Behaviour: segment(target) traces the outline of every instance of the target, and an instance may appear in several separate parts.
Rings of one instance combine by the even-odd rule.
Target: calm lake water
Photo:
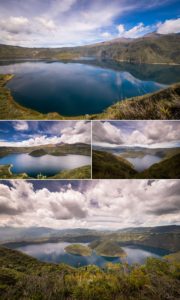
[[[43,113],[54,112],[69,116],[84,114],[100,113],[106,108],[119,100],[156,91],[163,88],[168,84],[176,82],[180,72],[180,68],[176,66],[157,66],[135,65],[118,63],[98,62],[91,60],[89,61],[69,62],[27,61],[16,61],[0,62],[0,73],[11,73],[16,75],[7,85],[10,89],[15,100],[20,104]]]
[[[99,256],[95,254],[95,251],[91,256],[87,257],[69,254],[64,250],[66,246],[70,245],[72,243],[62,242],[58,242],[56,243],[45,243],[37,245],[28,245],[16,248],[16,249],[36,258],[42,261],[56,263],[65,263],[76,267],[81,266],[92,264],[102,267],[108,262],[117,263],[122,261],[118,258],[112,258]],[[127,257],[126,261],[130,264],[134,263],[138,263],[143,264],[147,257],[155,257],[160,258],[164,255],[170,253],[161,249],[146,247],[142,248],[137,246],[129,246],[127,247],[121,247],[127,252]],[[88,244],[83,244],[86,245]]]
[[[136,170],[140,172],[148,168],[152,165],[161,161],[162,159],[163,158],[156,155],[145,155],[142,157],[135,157],[137,158],[126,157],[127,160],[131,163],[132,163],[135,169]]]
[[[45,175],[48,176],[52,176],[64,170],[68,170],[79,167],[92,164],[91,163],[91,157],[89,156],[77,155],[55,156],[50,155],[46,155],[39,157],[33,157],[28,154],[11,154],[1,158],[0,159],[0,164],[12,164],[13,166],[11,169],[12,172],[17,174],[20,173],[26,173],[30,176],[35,177],[39,174]]]

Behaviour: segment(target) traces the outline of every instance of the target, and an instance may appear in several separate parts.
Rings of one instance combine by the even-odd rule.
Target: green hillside
[[[111,240],[107,239],[109,240],[104,239],[106,240],[95,241],[90,244],[90,246],[97,254],[97,255],[109,257],[122,257],[120,258],[126,257],[126,253],[125,252],[116,241]]]
[[[151,167],[137,175],[136,178],[145,178],[150,179],[148,178],[159,179],[180,179],[180,153],[178,154],[173,156],[158,163],[151,166]]]
[[[177,299],[180,297],[179,270],[180,265],[176,262],[171,262],[160,260],[153,258],[148,258],[146,264],[141,266],[139,265],[130,266],[127,264],[113,264],[109,263],[102,269],[92,265],[80,268],[73,268],[67,265],[61,264],[53,264],[41,262],[17,251],[0,247],[0,296],[2,300],[17,300],[21,299],[28,300],[55,300],[59,299],[64,300],[108,300],[112,299],[117,300],[125,299],[134,300],[148,300]]]
[[[49,178],[52,179],[90,179],[91,177],[91,166],[89,165],[90,166],[85,166],[77,168],[70,170],[63,171]]]
[[[0,45],[0,59],[16,59],[14,58],[23,59],[52,59],[67,60],[81,57],[86,56],[92,56],[97,57],[103,59],[110,59],[118,61],[126,61],[132,63],[143,63],[152,64],[156,63],[169,64],[180,64],[180,34],[170,34],[162,35],[153,33],[136,39],[129,39],[121,38],[106,42],[94,44],[86,46],[77,47],[59,48],[29,48],[14,46],[4,45]]]
[[[93,150],[92,155],[92,175],[94,179],[131,179],[135,178],[140,179],[138,178],[145,179],[180,179],[180,153],[173,155],[175,153],[179,150],[175,149],[167,152],[168,158],[164,159],[158,163],[153,165],[147,169],[141,172],[137,172],[129,161],[124,158],[120,157],[108,152],[102,151]],[[142,155],[142,153],[139,154]],[[137,157],[137,152],[136,155]]]
[[[55,156],[59,156],[71,154],[83,155],[87,156],[91,156],[91,148],[90,144],[81,143],[67,144],[61,143],[63,144],[52,144],[35,146],[23,147],[5,147],[7,146],[0,147],[0,157],[3,157],[9,154],[16,153],[27,153],[32,156],[43,156],[47,154]]]
[[[129,162],[124,159],[107,152],[101,151],[93,150],[92,157],[93,164],[92,165],[92,172],[93,176],[91,176],[95,179],[100,179],[98,178],[105,179],[130,178],[136,174],[137,173],[133,168],[133,167]]]
[[[79,244],[71,244],[73,245],[68,245],[65,249],[65,251],[69,253],[74,255],[87,256],[91,256],[92,252],[92,250],[87,246],[86,246]]]

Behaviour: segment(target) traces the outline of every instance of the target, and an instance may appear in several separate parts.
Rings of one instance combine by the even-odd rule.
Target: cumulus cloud
[[[15,17],[11,16],[7,19],[1,19],[0,22],[0,29],[3,31],[14,34],[18,34],[20,32],[25,32],[25,33],[29,32],[29,27],[30,23],[28,19],[29,18],[21,17]]]
[[[163,22],[158,23],[157,28],[157,32],[160,34],[178,33],[180,32],[180,18],[176,18],[178,19],[174,19],[166,20],[166,21],[162,23]]]
[[[139,145],[153,147],[160,147],[165,144],[168,145],[176,143],[180,143],[180,122],[178,121],[131,121],[129,124],[125,121],[104,122],[98,121],[93,123],[92,131],[93,133],[93,145],[104,145],[108,146],[121,145]]]
[[[75,228],[79,227],[86,228],[110,228],[115,229],[133,226],[152,226],[170,224],[178,224],[180,215],[180,208],[179,195],[180,189],[178,180],[156,180],[152,181],[144,180],[111,180],[111,184],[106,180],[101,181],[91,181],[87,182],[83,181],[76,183],[69,184],[60,182],[55,183],[59,188],[55,190],[48,188],[47,183],[43,182],[39,188],[35,188],[34,183],[23,181],[12,181],[9,185],[1,181],[0,188],[0,206],[2,209],[0,217],[0,226],[41,226],[57,228]]]
[[[18,131],[24,131],[28,130],[29,126],[28,127],[28,122],[24,121],[16,121],[18,122],[14,122],[14,129]]]
[[[5,139],[0,139],[0,146],[24,147],[33,146],[37,146],[50,144],[67,143],[67,144],[82,143],[91,144],[91,123],[87,121],[59,122],[53,122],[52,126],[50,122],[43,122],[42,125],[46,128],[39,130],[37,128],[41,127],[41,122],[32,122],[18,121],[16,122],[12,122],[12,125],[17,132],[14,140],[9,141]],[[21,138],[21,133],[19,136],[19,141],[16,141],[17,137],[18,137],[19,131],[25,131],[30,129],[30,133],[27,134],[25,139],[23,139],[24,135]],[[47,132],[49,134],[44,134]],[[31,138],[27,138],[29,136]]]
[[[116,26],[119,19],[125,14],[131,14],[140,9],[147,12],[150,9],[164,5],[168,0],[161,1],[161,2],[150,0],[146,2],[142,0],[137,1],[127,0],[116,0],[112,1],[102,0],[81,1],[73,0],[65,0],[37,1],[33,0],[25,1],[13,0],[15,1],[1,1],[0,6],[0,43],[25,46],[51,46],[49,47],[79,45],[102,41],[110,38],[117,37],[118,32]],[[129,37],[137,37],[142,34],[149,32],[149,27],[141,23],[129,30],[125,30],[123,24],[118,26],[119,33]]]
[[[118,144],[122,144],[123,142],[124,136],[121,131],[122,130],[113,125],[109,122],[108,121],[104,122],[96,121],[98,122],[93,122],[92,126],[93,138],[93,143],[107,143]]]
[[[79,121],[74,125],[76,126],[66,127],[62,130],[61,131],[61,142],[68,143],[78,143],[78,142],[90,144],[91,142],[91,124],[90,122],[83,121]]]
[[[119,31],[119,36],[127,38],[137,38],[147,34],[151,32],[155,29],[155,27],[154,25],[150,26],[145,26],[141,21],[140,23],[128,30],[125,30],[125,28],[123,24],[118,25],[117,27],[118,33]]]

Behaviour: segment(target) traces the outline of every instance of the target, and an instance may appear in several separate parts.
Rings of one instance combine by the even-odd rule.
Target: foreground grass
[[[71,170],[63,171],[60,173],[59,173],[52,177],[49,178],[52,179],[90,179],[91,177],[91,166],[89,165],[90,166],[85,166],[77,168]]]
[[[0,119],[2,120],[17,119],[22,120],[26,119],[31,120],[51,120],[90,119],[131,119],[129,120],[139,119],[143,120],[150,119],[180,119],[180,83],[175,84],[165,89],[159,91],[152,94],[148,94],[140,97],[134,97],[126,100],[120,101],[106,109],[103,113],[97,114],[87,115],[83,115],[74,117],[63,116],[55,112],[53,113],[43,114],[39,112],[26,108],[18,104],[13,98],[9,90],[5,86],[7,82],[13,78],[13,75],[9,74],[10,75],[0,75]]]
[[[49,177],[45,176],[42,174],[38,174],[36,179],[90,179],[91,177],[91,166],[89,165],[87,166],[85,166],[77,168],[71,170],[63,171],[53,176]],[[11,165],[0,165],[0,179],[32,179],[32,177],[30,177],[25,173],[16,174],[11,172]]]
[[[12,165],[0,165],[0,179],[28,179],[28,175],[26,173],[14,174],[11,172],[11,169]]]
[[[180,268],[180,264],[175,261],[171,262],[164,260],[160,260],[153,258],[148,258],[146,263],[143,265],[113,264],[109,263],[102,269],[96,266],[92,265],[80,268],[73,268],[67,265],[59,264],[44,263],[17,251],[1,247],[0,250],[0,294],[2,300],[17,300],[21,299],[26,300],[59,300],[111,300],[109,299],[118,300],[158,300],[179,299],[180,295],[180,278],[179,274]]]
[[[93,179],[123,179],[130,178],[137,174],[137,172],[133,169],[133,165],[132,165],[127,161],[123,158],[121,158],[110,153],[103,151],[101,151],[93,150],[92,155],[92,175]]]

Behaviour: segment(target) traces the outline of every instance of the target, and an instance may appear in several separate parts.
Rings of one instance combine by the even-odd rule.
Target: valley
[[[150,179],[169,179],[180,178],[180,149],[178,148],[157,149],[143,148],[134,149],[128,148],[109,149],[105,148],[105,151],[98,148],[92,152],[93,157],[92,162],[93,178],[96,179],[100,178],[107,179],[129,179],[133,178]]]

